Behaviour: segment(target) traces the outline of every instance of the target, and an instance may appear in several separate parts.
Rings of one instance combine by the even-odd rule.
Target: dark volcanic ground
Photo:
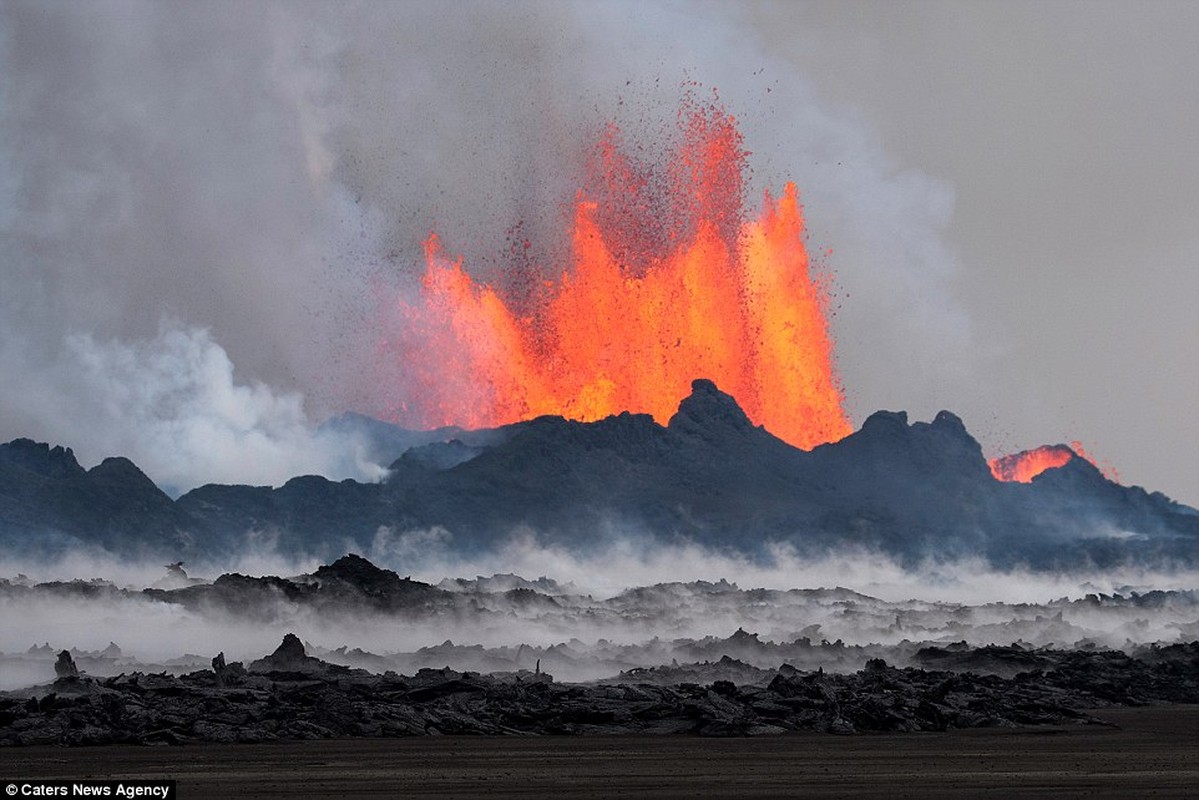
[[[726,581],[659,584],[596,599],[544,577],[532,582],[511,574],[422,584],[352,555],[293,578],[226,574],[211,582],[190,578],[173,564],[163,586],[138,589],[97,580],[62,582],[0,581],[0,621],[6,642],[51,627],[55,642],[0,656],[0,673],[12,691],[0,694],[0,746],[237,743],[458,735],[670,734],[705,737],[760,737],[794,732],[853,733],[933,732],[960,729],[1095,723],[1086,709],[1199,702],[1199,600],[1193,590],[1099,595],[1035,605],[997,603],[977,606],[919,601],[887,602],[846,589],[744,590]],[[165,648],[177,657],[154,663],[112,644],[99,651],[65,650],[58,637],[64,630],[104,641],[110,636],[133,637],[133,648]],[[431,632],[443,636],[485,632],[499,643],[397,647]],[[527,643],[523,636],[615,630],[627,638]],[[730,636],[663,636],[733,624],[753,626],[768,636],[738,628]],[[294,623],[321,637],[326,646],[310,645],[290,632]],[[266,635],[274,641],[246,652],[245,640]],[[83,616],[84,626],[53,627],[63,617]],[[239,649],[212,654],[240,638]]]
[[[179,796],[198,800],[234,797],[313,798],[342,797],[459,797],[580,799],[623,797],[687,798],[700,797],[774,798],[779,797],[876,798],[1046,797],[1067,798],[1193,797],[1199,776],[1199,705],[1101,709],[1091,712],[1105,724],[1053,726],[847,737],[800,734],[749,739],[624,736],[602,737],[432,737],[397,739],[366,739],[170,748],[116,745],[103,748],[30,747],[4,750],[3,776],[18,778],[163,778],[178,780]]]
[[[893,668],[877,658],[855,673],[802,672],[787,664],[768,672],[730,659],[665,670],[667,679],[642,669],[600,682],[562,685],[540,671],[485,675],[427,668],[411,676],[351,669],[308,656],[298,637],[288,634],[275,652],[246,666],[215,656],[209,669],[178,676],[136,673],[100,680],[81,676],[66,650],[58,656],[56,682],[0,696],[0,745],[181,744],[195,742],[247,743],[281,740],[473,734],[548,735],[653,733],[710,736],[756,736],[801,731],[833,733],[943,731],[947,729],[1094,722],[1082,710],[1099,706],[1199,702],[1199,642],[1151,648],[1135,656],[1113,651],[1027,651],[1017,648],[925,652],[927,661],[950,669]],[[1020,664],[1020,671],[1008,679],[994,673],[1005,664]]]

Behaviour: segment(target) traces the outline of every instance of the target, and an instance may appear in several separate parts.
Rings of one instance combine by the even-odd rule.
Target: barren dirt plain
[[[1196,797],[1199,793],[1199,705],[1100,709],[1091,713],[1109,725],[1078,725],[964,730],[951,732],[843,736],[805,734],[729,739],[672,736],[552,737],[426,737],[406,739],[348,739],[254,745],[198,745],[175,747],[113,746],[88,748],[30,747],[0,749],[3,778],[164,778],[178,781],[179,798],[474,797],[502,798],[729,797],[752,798],[788,797],[891,798],[1024,797],[1067,798]]]

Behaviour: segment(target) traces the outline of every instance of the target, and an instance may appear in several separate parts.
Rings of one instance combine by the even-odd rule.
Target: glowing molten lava
[[[1034,449],[1000,457],[989,462],[990,469],[995,478],[1002,481],[1028,483],[1035,477],[1045,471],[1063,466],[1075,456],[1069,447],[1061,445],[1045,445]]]
[[[757,219],[744,219],[742,173],[747,158],[733,117],[717,107],[689,107],[680,116],[682,137],[665,164],[641,165],[625,154],[619,130],[611,126],[599,143],[590,188],[579,193],[573,213],[570,268],[505,292],[476,282],[432,234],[425,243],[426,267],[418,303],[400,303],[406,331],[389,345],[389,355],[405,365],[406,398],[390,414],[400,424],[429,428],[438,426],[491,427],[550,413],[589,422],[624,411],[646,412],[666,424],[695,378],[709,378],[736,398],[750,418],[784,440],[805,450],[851,433],[833,363],[833,344],[826,319],[827,294],[823,283],[813,279],[802,238],[804,223],[795,185],[788,183],[779,198],[766,194]]]
[[[1047,445],[994,459],[988,462],[992,473],[995,478],[1002,481],[1028,483],[1034,478],[1047,470],[1063,466],[1075,457],[1082,458],[1098,468],[1106,478],[1118,482],[1118,475],[1110,466],[1100,467],[1078,441],[1072,441],[1068,447],[1064,445]]]

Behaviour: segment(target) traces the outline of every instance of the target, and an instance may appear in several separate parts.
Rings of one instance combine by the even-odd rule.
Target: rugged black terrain
[[[982,604],[911,599],[887,601],[845,588],[781,589],[743,588],[723,580],[660,583],[596,597],[545,577],[530,581],[515,575],[443,580],[438,586],[410,579],[351,553],[308,573],[289,577],[228,573],[211,580],[191,578],[175,563],[151,587],[121,586],[101,579],[36,582],[23,578],[0,579],[0,607],[7,653],[0,653],[0,689],[47,681],[57,652],[67,648],[80,667],[95,677],[112,677],[124,671],[168,671],[178,674],[203,666],[211,656],[197,656],[213,643],[243,659],[269,644],[281,629],[302,630],[315,656],[348,667],[409,673],[431,666],[486,673],[544,669],[572,683],[643,670],[649,682],[690,682],[698,679],[688,664],[725,664],[705,670],[707,679],[753,680],[785,663],[802,670],[854,673],[876,658],[898,666],[965,669],[1007,677],[1043,666],[1040,650],[1118,650],[1132,656],[1155,644],[1187,643],[1199,639],[1199,592],[1190,590],[1093,593],[1035,603],[993,602]],[[147,647],[159,655],[147,661]]]
[[[549,416],[487,432],[447,430],[417,436],[351,416],[335,421],[342,427],[357,427],[374,442],[375,453],[396,452],[389,477],[378,485],[300,476],[277,488],[207,485],[172,500],[128,460],[113,457],[86,471],[69,450],[20,439],[0,446],[0,542],[10,553],[44,556],[78,549],[212,564],[252,543],[268,542],[282,554],[329,559],[348,548],[367,550],[380,532],[440,530],[447,548],[460,553],[489,552],[520,530],[581,553],[603,547],[606,537],[637,535],[665,542],[682,541],[767,559],[771,545],[782,543],[804,555],[851,547],[883,553],[902,562],[980,555],[999,568],[1020,565],[1042,568],[1126,565],[1199,565],[1199,513],[1159,494],[1111,482],[1080,457],[1023,485],[993,479],[978,444],[955,415],[943,411],[930,423],[909,423],[903,412],[877,412],[847,439],[805,453],[750,423],[733,398],[701,379],[665,428],[645,415],[623,414],[587,424]]]
[[[292,577],[225,574],[211,581],[190,577],[174,562],[157,585],[141,589],[98,579],[35,583],[23,577],[0,580],[0,606],[7,642],[46,631],[55,640],[0,655],[0,673],[10,691],[0,694],[0,745],[223,742],[462,733],[509,734],[662,733],[737,736],[804,730],[839,733],[928,730],[1087,721],[1086,709],[1109,705],[1199,702],[1199,594],[1192,590],[1093,594],[1036,604],[885,601],[847,589],[742,589],[728,581],[655,584],[597,598],[545,577],[532,581],[511,575],[446,580],[437,586],[403,577],[353,554]],[[272,653],[247,648],[246,641],[277,642],[280,629],[302,629],[325,644],[308,644],[290,632]],[[63,635],[122,639],[90,652],[61,639]],[[165,648],[176,656],[156,663],[137,653]],[[231,645],[243,661],[225,659]]]
[[[1042,652],[1012,679],[966,671],[895,669],[877,658],[853,675],[801,672],[786,664],[751,681],[707,680],[699,668],[694,682],[670,683],[646,681],[643,672],[591,684],[560,684],[541,671],[486,675],[427,669],[410,676],[351,669],[308,656],[298,638],[289,633],[274,652],[246,667],[215,656],[210,668],[179,676],[135,673],[102,680],[80,676],[68,652],[60,653],[55,683],[0,697],[0,745],[225,742],[444,734],[542,734],[651,733],[741,736],[812,730],[833,733],[929,730],[1087,721],[1083,708],[1169,702],[1199,703],[1199,643],[1156,648],[1138,657],[1108,652]]]

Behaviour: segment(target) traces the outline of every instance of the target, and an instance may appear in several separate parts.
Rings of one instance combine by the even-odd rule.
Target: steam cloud
[[[103,452],[127,454],[166,488],[189,488],[202,480],[225,483],[282,483],[299,472],[372,480],[380,478],[384,470],[364,457],[365,446],[349,437],[312,428],[298,393],[278,393],[262,383],[238,384],[228,354],[203,330],[166,325],[155,339],[130,343],[98,341],[88,333],[67,336],[64,358],[43,381],[38,394],[18,395],[17,401],[30,405],[29,412],[51,410],[66,441],[86,441]]]
[[[378,414],[403,398],[378,396],[378,293],[403,295],[420,269],[420,242],[432,228],[484,278],[501,279],[505,232],[517,222],[552,261],[585,152],[598,126],[611,118],[646,143],[668,129],[683,80],[715,88],[742,125],[754,164],[750,198],[793,177],[803,190],[814,248],[835,244],[837,280],[854,301],[840,310],[845,329],[870,332],[840,339],[841,362],[856,417],[874,408],[913,372],[962,380],[970,371],[968,322],[947,296],[954,261],[941,239],[953,202],[949,187],[918,172],[899,172],[861,119],[823,106],[791,70],[765,53],[739,9],[713,6],[643,8],[635,4],[465,4],[433,9],[419,3],[341,7],[288,3],[178,7],[130,0],[97,6],[12,2],[0,9],[0,227],[6,245],[0,265],[0,369],[10,390],[0,395],[0,439],[27,436],[72,446],[86,464],[112,454],[128,455],[176,491],[219,479],[273,484],[296,472],[369,478],[373,467],[353,461],[354,446],[313,435],[317,421],[347,409]],[[920,401],[932,406],[943,383],[931,378]]]
[[[99,576],[135,590],[122,596],[61,589],[26,595],[0,583],[0,636],[8,659],[0,690],[41,681],[49,665],[21,657],[31,644],[98,652],[115,640],[123,650],[127,671],[130,658],[183,670],[200,668],[216,650],[247,661],[275,648],[282,630],[292,630],[319,649],[358,648],[374,655],[401,653],[399,667],[414,670],[418,665],[479,669],[477,645],[493,649],[496,658],[517,658],[520,645],[544,648],[569,641],[578,658],[554,665],[560,679],[587,680],[614,675],[614,663],[653,665],[669,663],[676,647],[681,661],[688,643],[723,639],[739,628],[761,635],[762,641],[784,644],[802,635],[850,645],[888,647],[887,659],[906,657],[920,641],[1072,646],[1083,641],[1115,649],[1187,639],[1199,624],[1194,591],[1137,605],[1077,603],[1085,595],[1193,589],[1199,576],[1192,572],[1164,573],[1131,569],[1120,572],[1059,574],[997,571],[975,561],[945,562],[911,569],[869,552],[845,552],[817,560],[805,560],[779,549],[767,565],[685,544],[654,547],[639,539],[616,540],[602,552],[586,556],[539,544],[533,533],[513,537],[499,553],[478,564],[448,550],[448,534],[434,530],[394,536],[382,530],[370,557],[378,564],[457,592],[481,591],[452,612],[429,617],[417,607],[388,614],[352,607],[315,609],[282,598],[251,607],[198,609],[156,600],[137,591],[162,579],[162,566],[93,560],[77,553],[58,563],[21,564],[0,558],[0,578],[20,583]],[[253,575],[313,573],[318,564],[283,561],[267,552],[246,551],[230,561],[229,569]],[[515,575],[529,579],[557,600],[529,604],[504,592],[526,583]],[[822,595],[786,594],[785,589],[833,589],[829,576],[845,588]],[[418,649],[439,646],[449,638],[463,649],[419,655]],[[858,652],[840,667],[857,669],[866,656]],[[760,666],[776,666],[770,653],[759,653]],[[758,587],[785,590],[768,597]],[[733,657],[754,658],[734,649]]]

